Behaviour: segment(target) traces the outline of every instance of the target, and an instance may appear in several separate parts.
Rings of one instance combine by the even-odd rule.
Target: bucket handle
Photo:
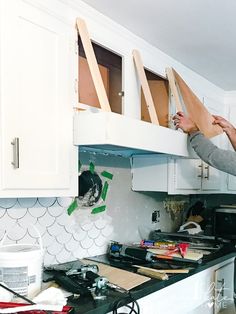
[[[30,224],[33,228],[38,236],[39,242],[39,246],[41,251],[43,252],[43,248],[42,237],[39,231],[36,227],[35,225],[31,224]],[[4,235],[1,241],[0,242],[0,246],[3,246],[3,244],[5,240],[8,233],[9,232],[5,231]]]

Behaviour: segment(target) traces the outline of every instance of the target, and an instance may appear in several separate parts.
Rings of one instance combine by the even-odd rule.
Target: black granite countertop
[[[213,266],[223,262],[231,258],[236,256],[236,251],[235,246],[226,245],[217,252],[205,257],[203,260],[202,264],[198,265],[194,264],[194,267],[186,274],[177,274],[170,276],[168,280],[160,280],[152,279],[130,290],[130,294],[133,299],[137,300],[148,295],[166,287],[195,274]],[[129,303],[131,299],[129,295],[122,294],[111,290],[106,290],[106,300],[98,300],[94,301],[91,297],[81,297],[75,302],[71,303],[75,308],[75,314],[104,314],[112,311],[116,303],[122,299],[121,305]],[[90,259],[99,262],[106,261],[106,255],[101,255]],[[110,265],[115,266],[114,263]]]

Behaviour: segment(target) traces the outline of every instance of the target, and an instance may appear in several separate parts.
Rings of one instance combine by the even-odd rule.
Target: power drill
[[[124,258],[129,258],[135,260],[139,260],[151,262],[153,261],[154,254],[150,252],[143,248],[135,247],[134,247],[123,245],[117,242],[112,242],[110,245],[109,251],[109,255],[112,257],[118,258],[120,259],[126,257]]]

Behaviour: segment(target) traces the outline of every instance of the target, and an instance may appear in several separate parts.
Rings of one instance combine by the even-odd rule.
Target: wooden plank
[[[151,279],[135,273],[134,273],[114,267],[100,263],[95,262],[90,260],[83,259],[82,261],[86,264],[95,264],[98,266],[99,270],[99,275],[106,277],[110,282],[116,284],[121,287],[127,290],[129,290]]]
[[[159,124],[164,127],[168,127],[169,113],[169,100],[168,85],[168,81],[162,80],[148,80],[148,84],[151,92],[154,103],[155,109],[157,113]],[[150,118],[145,100],[144,96],[142,91],[141,96],[141,116],[143,121],[151,122]]]
[[[179,93],[176,85],[175,78],[172,68],[166,68],[166,74],[169,82],[170,90],[175,102],[176,107],[176,111],[179,112],[179,111],[183,111],[181,100],[179,96]]]
[[[145,73],[143,65],[140,54],[138,50],[133,50],[133,55],[134,61],[137,71],[140,81],[144,96],[147,106],[148,111],[150,116],[151,122],[154,124],[159,125],[159,123],[153,100],[150,89],[148,83]]]
[[[224,132],[223,131],[222,128],[218,125],[216,125],[212,124],[214,120],[213,116],[210,114],[206,108],[185,82],[175,70],[173,70],[174,75],[184,102],[186,108],[189,116],[196,124],[201,132],[207,137],[210,138],[220,134]]]
[[[77,18],[76,21],[77,30],[78,30],[80,36],[88,63],[91,74],[96,91],[99,101],[102,110],[107,111],[111,111],[110,105],[102,79],[101,75],[96,58],[92,45],[87,28],[86,24],[84,20],[80,18]]]

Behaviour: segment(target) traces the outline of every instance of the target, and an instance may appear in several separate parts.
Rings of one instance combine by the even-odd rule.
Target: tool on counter
[[[123,257],[128,257],[135,260],[146,260],[144,261],[152,262],[159,259],[164,259],[169,260],[178,261],[189,263],[201,264],[202,260],[203,259],[194,260],[185,258],[177,257],[169,255],[157,254],[150,251],[145,248],[135,247],[123,245],[117,242],[114,242],[110,244],[109,255],[112,257],[120,258]]]
[[[170,251],[165,254],[168,255],[169,255],[176,252],[179,252],[182,257],[186,257],[185,256],[190,245],[188,244],[190,243],[186,243],[180,242],[182,243],[178,243],[171,241],[158,241],[146,240],[142,240],[140,244],[141,247],[148,248],[164,249]]]
[[[50,268],[46,268],[46,272],[51,272],[52,276],[49,280],[53,280],[66,290],[74,294],[78,294],[83,296],[88,295],[92,295],[94,299],[100,299],[106,296],[101,294],[101,290],[105,290],[107,288],[115,290],[121,293],[127,293],[127,291],[121,287],[112,283],[105,277],[98,274],[99,269],[97,265],[93,264],[89,264],[87,265],[81,265],[80,268],[66,270],[56,269],[56,267]]]

